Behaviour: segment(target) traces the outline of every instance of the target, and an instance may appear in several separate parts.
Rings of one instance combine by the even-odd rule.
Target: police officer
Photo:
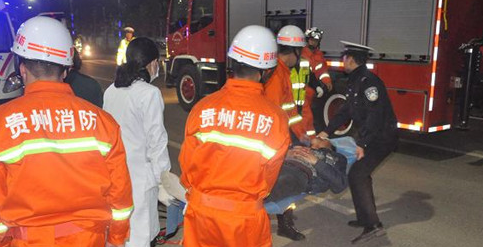
[[[135,38],[134,35],[135,30],[131,27],[126,27],[123,29],[125,33],[125,38],[121,40],[120,44],[119,45],[116,57],[116,62],[118,66],[120,66],[125,63],[126,63],[126,54],[127,48],[130,42],[131,41]]]
[[[326,138],[346,122],[352,120],[357,131],[355,138],[357,145],[356,153],[358,161],[354,164],[349,173],[349,182],[357,219],[348,222],[348,226],[364,228],[362,234],[352,240],[353,244],[361,241],[365,241],[385,234],[384,228],[377,215],[373,191],[371,174],[386,157],[395,149],[397,141],[397,121],[383,81],[368,70],[366,66],[369,52],[373,48],[357,44],[341,41],[346,46],[343,55],[344,71],[349,74],[348,82],[347,101],[330,122],[327,128],[317,136],[321,138]]]

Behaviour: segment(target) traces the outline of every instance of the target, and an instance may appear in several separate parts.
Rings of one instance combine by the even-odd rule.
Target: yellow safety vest
[[[297,106],[301,106],[304,104],[305,100],[305,96],[306,92],[305,88],[308,81],[309,76],[310,72],[310,66],[309,61],[305,60],[301,60],[300,63],[300,67],[298,72],[294,67],[291,71],[290,80],[291,80],[294,102]]]
[[[118,49],[116,58],[116,62],[118,66],[122,65],[122,64],[126,63],[126,54],[127,48],[130,42],[125,37],[120,43]],[[135,39],[135,37],[134,36],[131,40],[131,41]]]

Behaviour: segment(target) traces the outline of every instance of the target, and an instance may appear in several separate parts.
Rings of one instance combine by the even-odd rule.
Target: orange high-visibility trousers
[[[268,247],[272,246],[270,221],[266,212],[263,206],[263,201],[254,201],[250,202],[244,201],[236,201],[201,193],[192,190],[187,195],[189,202],[187,210],[184,217],[184,237],[183,246],[188,247],[216,247],[220,246],[227,247]]]
[[[54,227],[50,226],[43,227],[35,227],[25,228],[26,230],[22,237],[14,236],[9,245],[5,245],[5,247],[104,247],[106,243],[106,236],[105,232],[101,232],[101,233],[83,230],[75,233],[63,236],[57,237],[55,231]]]

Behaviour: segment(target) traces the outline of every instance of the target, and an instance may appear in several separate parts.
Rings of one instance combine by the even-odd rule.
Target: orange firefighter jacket
[[[12,231],[19,227],[23,228],[61,225],[69,222],[84,230],[103,233],[109,228],[108,241],[113,244],[122,244],[129,236],[129,217],[133,207],[130,178],[128,173],[125,154],[120,134],[120,128],[112,117],[103,110],[80,98],[76,97],[68,84],[60,82],[37,81],[27,86],[24,95],[0,107],[0,172],[0,229],[5,233],[9,227]]]
[[[308,61],[309,61],[311,71],[315,76],[318,80],[327,85],[332,84],[332,82],[328,72],[328,68],[327,63],[324,57],[323,52],[317,49],[313,51],[307,46],[302,49],[301,57]],[[310,136],[315,135],[314,127],[313,122],[313,114],[311,109],[313,100],[316,95],[315,90],[311,87],[306,86],[306,95],[304,104],[302,108],[303,124],[308,130],[308,135]]]
[[[328,72],[328,66],[323,54],[323,52],[318,49],[317,48],[314,52],[309,48],[307,46],[302,49],[301,57],[309,61],[311,71],[315,74],[316,78],[325,84],[331,84],[332,82]]]
[[[278,105],[285,111],[288,116],[289,120],[288,120],[290,129],[296,136],[300,141],[304,140],[308,138],[307,133],[308,129],[307,126],[303,120],[303,116],[298,113],[296,105],[294,101],[292,90],[292,84],[290,80],[290,71],[288,67],[279,59],[278,64],[275,70],[271,76],[268,80],[264,85],[264,93],[267,98],[274,103]],[[311,130],[315,129],[312,126]]]
[[[238,79],[229,79],[221,90],[208,96],[195,105],[188,117],[185,130],[185,139],[182,146],[179,158],[182,173],[181,182],[187,190],[188,207],[185,215],[184,246],[271,246],[270,222],[263,206],[263,199],[268,195],[276,180],[290,141],[286,114],[277,106],[264,97],[262,83]],[[247,220],[243,215],[250,215],[251,220]]]

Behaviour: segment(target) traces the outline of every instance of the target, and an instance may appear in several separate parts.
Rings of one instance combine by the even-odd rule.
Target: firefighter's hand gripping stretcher
[[[325,141],[326,145],[319,149],[313,149],[301,146],[295,146],[288,151],[277,181],[269,196],[265,200],[265,208],[268,214],[282,214],[287,208],[291,204],[302,199],[309,194],[318,194],[329,190],[334,193],[340,193],[346,189],[348,184],[347,179],[347,174],[351,166],[357,159],[355,140],[351,137],[342,137]],[[186,204],[185,194],[185,190],[180,183],[177,176],[169,172],[164,172],[161,178],[162,184],[160,188],[159,200],[168,207],[166,235],[173,234],[176,230],[177,225],[182,222],[182,218],[181,213]]]

